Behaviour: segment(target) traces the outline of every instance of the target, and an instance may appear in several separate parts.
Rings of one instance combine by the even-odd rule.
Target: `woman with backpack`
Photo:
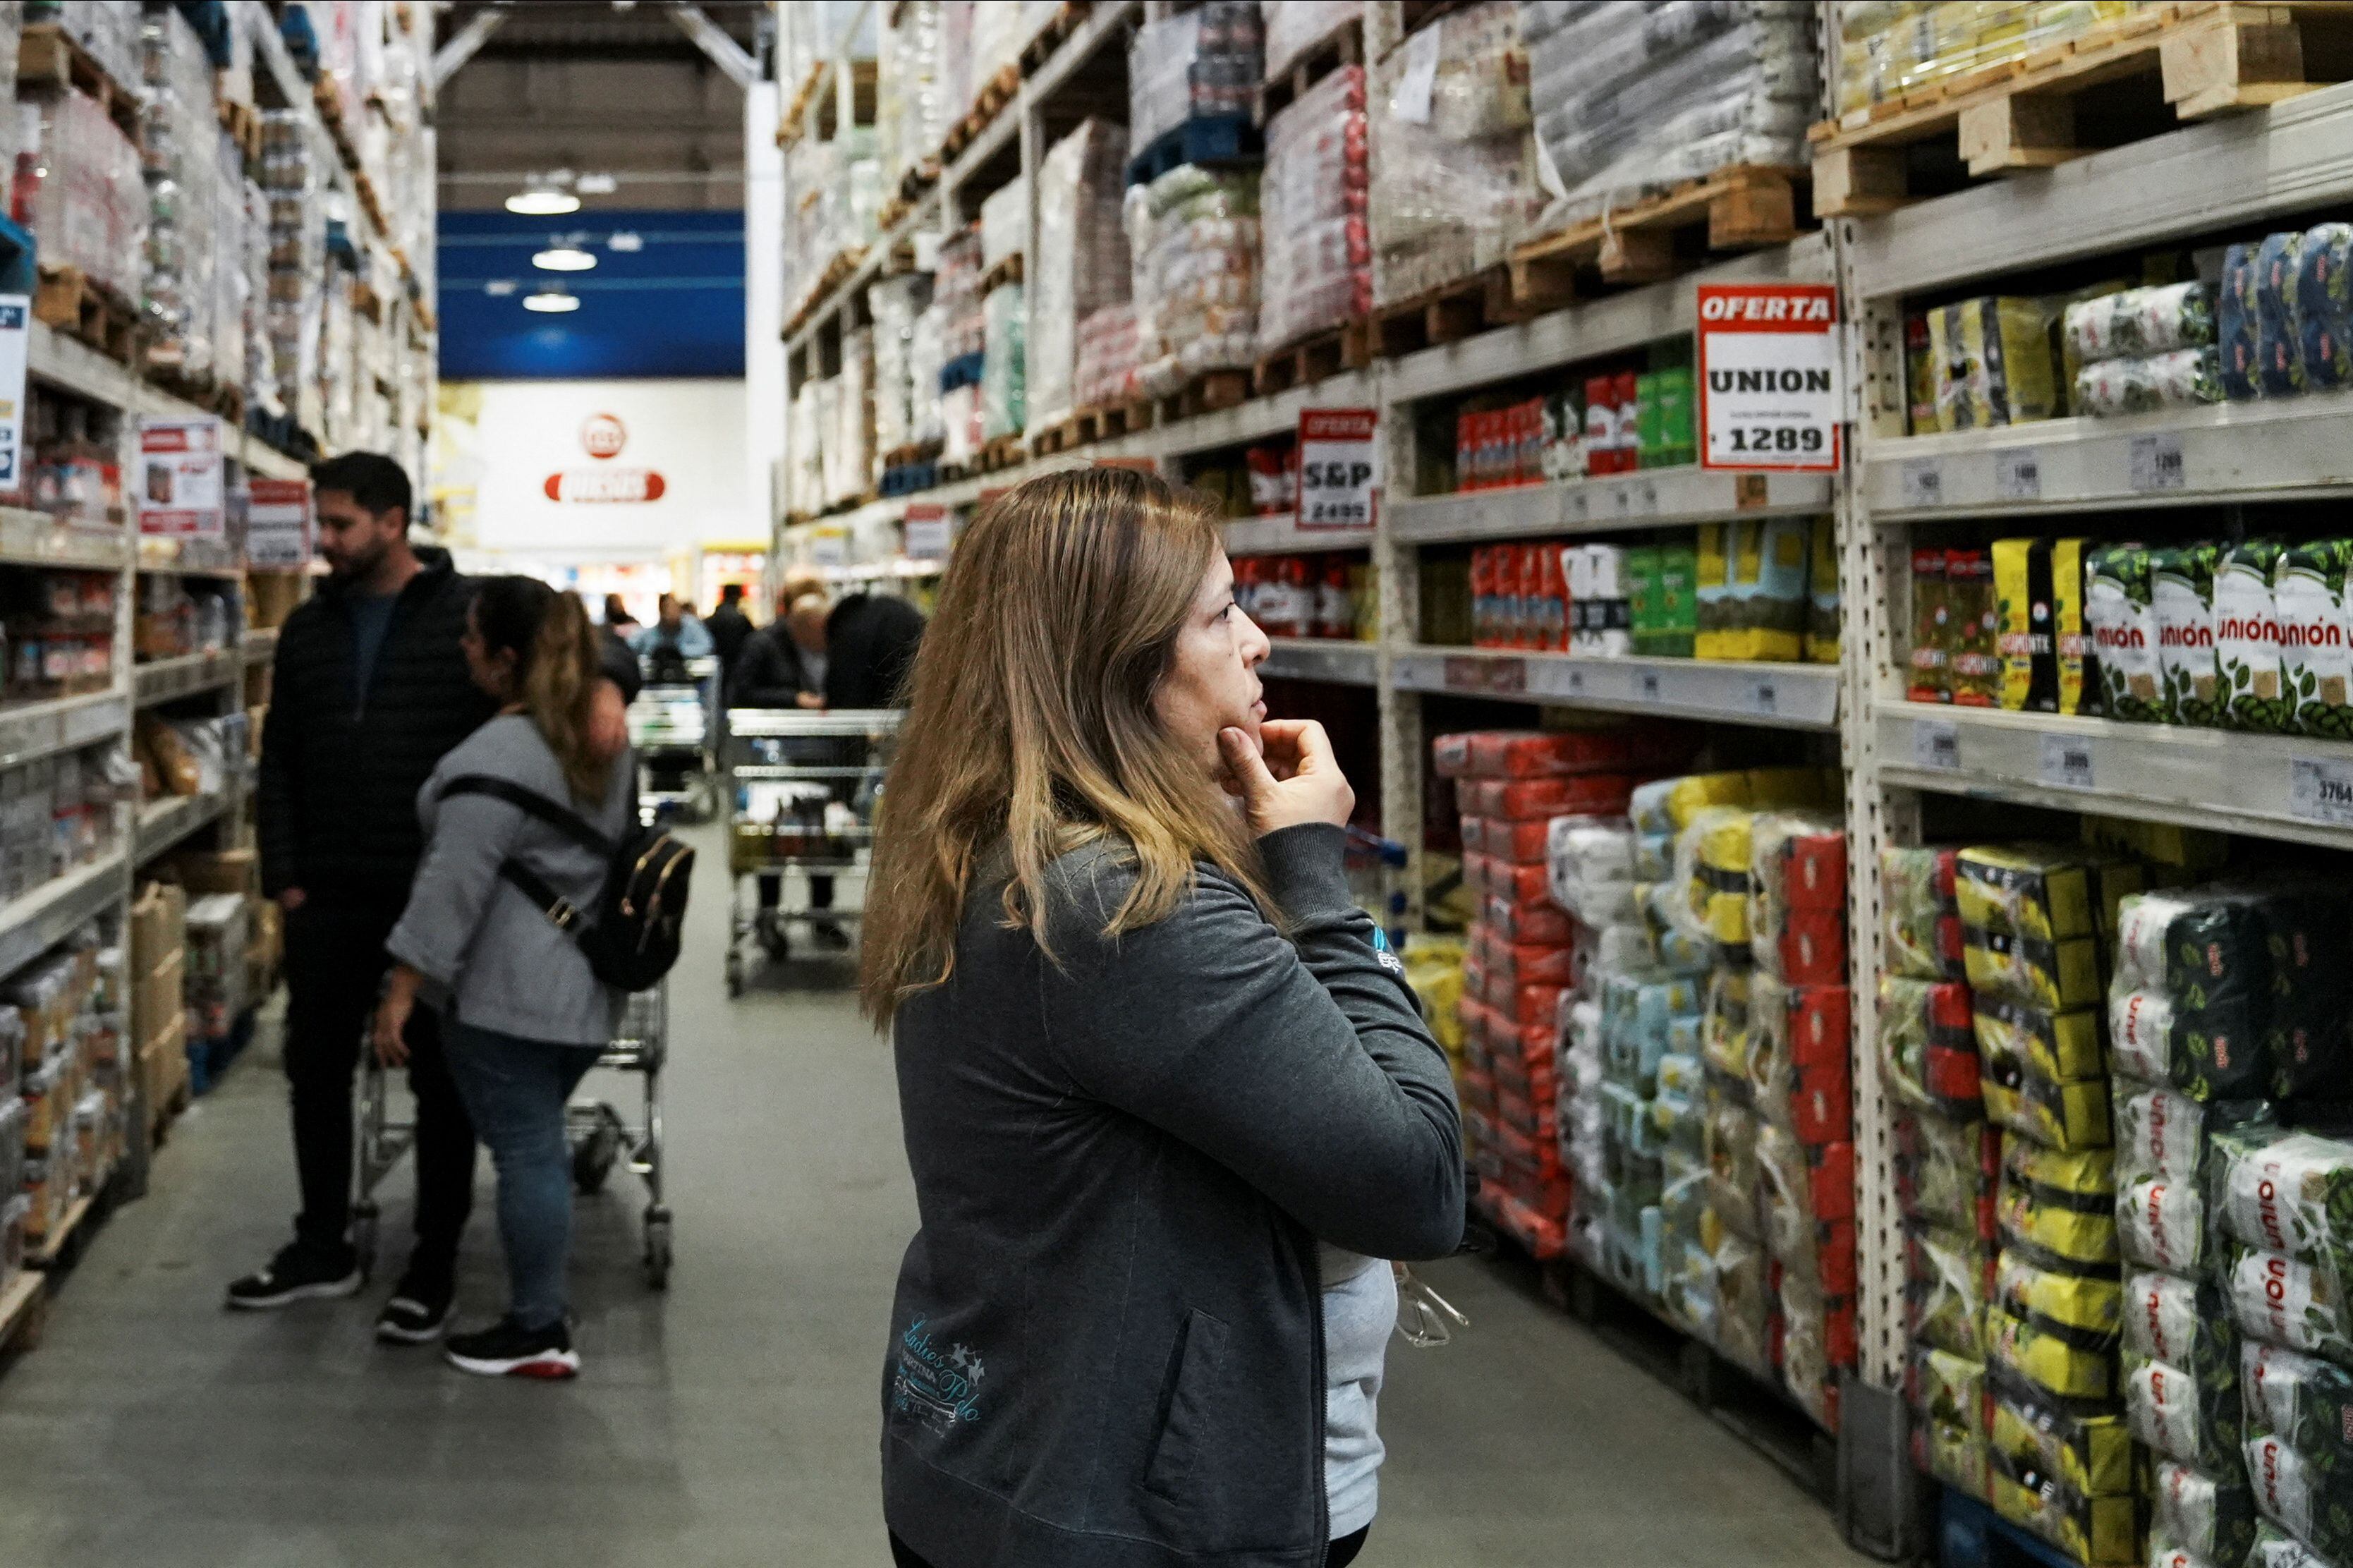
[[[497,715],[444,757],[418,795],[427,848],[404,915],[386,943],[395,961],[375,1025],[375,1051],[388,1066],[403,1059],[402,1026],[421,992],[442,1000],[451,1075],[499,1173],[498,1219],[511,1279],[512,1304],[500,1322],[447,1342],[447,1357],[461,1370],[488,1375],[573,1376],[580,1363],[566,1324],[565,1280],[573,1205],[565,1110],[571,1093],[612,1037],[625,994],[600,980],[582,945],[577,920],[597,910],[616,845],[634,831],[634,755],[600,756],[588,730],[599,662],[597,634],[576,596],[522,575],[485,579],[472,603],[462,644],[474,682],[501,705]]]

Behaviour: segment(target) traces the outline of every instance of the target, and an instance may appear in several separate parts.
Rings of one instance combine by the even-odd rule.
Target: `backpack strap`
[[[608,858],[616,852],[616,844],[577,813],[525,786],[494,775],[469,774],[451,779],[441,790],[440,799],[459,795],[482,795],[504,801],[554,827],[596,853]]]
[[[441,790],[440,799],[460,795],[479,795],[505,801],[561,832],[609,861],[617,846],[580,815],[521,784],[493,775],[470,774],[451,779]],[[509,857],[500,867],[501,878],[525,894],[558,928],[569,932],[585,913],[542,877],[516,858]]]

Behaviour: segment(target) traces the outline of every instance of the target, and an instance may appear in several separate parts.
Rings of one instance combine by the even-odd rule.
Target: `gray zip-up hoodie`
[[[404,914],[386,943],[393,957],[418,970],[460,1023],[535,1041],[568,1045],[604,1045],[612,1038],[621,1000],[619,993],[596,980],[576,940],[500,873],[505,859],[518,858],[582,910],[592,912],[607,871],[607,859],[512,803],[481,794],[442,795],[450,780],[473,773],[500,777],[571,808],[611,839],[628,830],[635,755],[627,752],[611,765],[603,801],[589,806],[573,799],[556,755],[529,716],[511,714],[491,719],[444,756],[417,795],[417,809],[427,845]]]
[[[939,1568],[1315,1568],[1326,1550],[1322,1324],[1316,1240],[1383,1258],[1430,1258],[1452,1250],[1463,1226],[1464,1176],[1451,1077],[1393,956],[1375,949],[1371,921],[1349,899],[1339,827],[1311,824],[1261,841],[1272,891],[1295,925],[1287,942],[1230,879],[1208,866],[1169,918],[1111,942],[1100,932],[1134,879],[1121,850],[1102,843],[1071,853],[1051,868],[1050,963],[1025,930],[1004,929],[1000,879],[969,893],[952,979],[899,1009],[895,1044],[904,1131],[922,1222],[902,1263],[883,1379],[885,1512],[892,1530]]]

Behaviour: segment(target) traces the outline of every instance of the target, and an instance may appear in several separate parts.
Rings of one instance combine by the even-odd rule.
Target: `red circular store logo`
[[[581,432],[581,442],[586,452],[594,458],[609,459],[621,453],[627,438],[625,426],[617,416],[602,413],[590,416],[584,423]]]

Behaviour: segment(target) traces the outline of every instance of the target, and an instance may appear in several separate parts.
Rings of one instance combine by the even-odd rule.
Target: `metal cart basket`
[[[686,682],[648,683],[628,708],[628,731],[645,780],[640,801],[659,816],[674,816],[687,822],[706,821],[715,815],[717,792],[718,660],[706,657],[685,661]]]
[[[666,1289],[672,1260],[671,1214],[663,1202],[663,1137],[659,1079],[667,1054],[668,1001],[667,981],[628,998],[617,1031],[598,1059],[596,1068],[637,1075],[643,1083],[642,1119],[633,1123],[609,1102],[577,1099],[566,1108],[575,1186],[582,1194],[599,1192],[615,1164],[623,1160],[646,1186],[642,1261],[651,1289]],[[414,1142],[414,1122],[396,1119],[391,1107],[389,1073],[376,1059],[373,1048],[364,1043],[355,1153],[356,1196],[353,1207],[353,1240],[364,1273],[372,1272],[379,1241],[380,1211],[373,1194]]]
[[[874,816],[902,714],[897,710],[824,710],[730,709],[725,714],[724,785],[730,804],[730,940],[724,966],[729,995],[739,995],[744,984],[744,940],[761,931],[757,903],[747,913],[744,884],[773,876],[781,884],[775,919],[810,918],[852,925],[861,917],[860,906],[793,906],[794,880],[812,889],[814,879],[860,879],[871,860]]]

